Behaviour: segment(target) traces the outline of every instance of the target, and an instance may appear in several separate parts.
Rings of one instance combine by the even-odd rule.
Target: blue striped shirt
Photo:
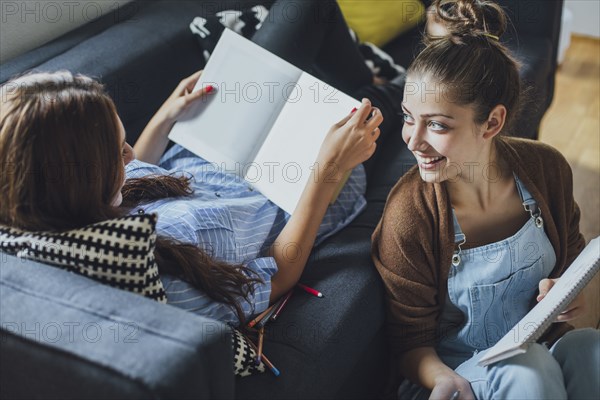
[[[256,286],[250,302],[240,301],[246,317],[261,312],[268,307],[271,285],[271,276],[278,270],[274,258],[263,256],[282,230],[290,216],[236,175],[222,171],[214,164],[206,161],[178,145],[174,145],[163,156],[158,166],[135,160],[126,166],[126,178],[136,178],[152,175],[184,175],[192,177],[191,186],[194,192],[191,197],[163,199],[136,208],[132,214],[142,209],[147,213],[158,213],[157,234],[198,246],[214,258],[231,263],[242,263],[256,273],[265,282]],[[363,195],[367,186],[363,165],[354,170],[334,204],[329,207],[318,232],[316,245],[348,224],[367,206]],[[185,281],[168,274],[161,274],[161,279],[165,288],[169,304],[223,321],[235,324],[239,323],[235,312],[230,306],[214,301],[203,292]]]

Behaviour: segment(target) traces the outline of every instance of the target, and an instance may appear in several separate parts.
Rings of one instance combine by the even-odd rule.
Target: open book
[[[319,149],[331,126],[360,105],[359,101],[339,91],[232,31],[225,29],[194,90],[211,85],[216,88],[216,92],[197,101],[179,120],[172,129],[169,138],[227,172],[235,173],[288,213],[292,213],[314,168]]]
[[[479,365],[486,366],[527,351],[529,345],[536,342],[558,316],[574,299],[600,269],[600,236],[591,241],[540,302],[517,323],[518,324],[493,346],[486,353],[479,361]]]

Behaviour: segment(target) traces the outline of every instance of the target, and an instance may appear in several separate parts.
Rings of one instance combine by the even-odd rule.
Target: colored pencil
[[[257,323],[263,319],[272,309],[274,309],[277,303],[275,303],[269,307],[264,311],[261,313],[251,321],[249,322],[247,326],[250,328],[254,327]]]
[[[262,355],[264,338],[264,326],[259,329],[258,336],[258,346],[256,364],[258,365],[260,364]]]
[[[320,298],[322,298],[325,296],[320,292],[303,284],[299,283],[296,285],[308,293]]]
[[[281,312],[291,297],[293,293],[293,290],[291,290],[284,296],[283,300],[279,306],[276,310],[274,314],[272,315],[271,320],[275,321],[279,316]]]
[[[258,329],[264,326],[270,319],[275,312],[279,307],[281,304],[284,298],[280,298],[277,302],[273,304],[265,315],[256,323],[255,328],[256,329]]]
[[[261,360],[271,371],[275,376],[279,376],[280,375],[280,371],[272,364],[264,354],[262,354]],[[259,351],[258,350],[255,344],[249,339],[248,338],[248,343],[249,343],[251,347],[253,347],[255,351]]]

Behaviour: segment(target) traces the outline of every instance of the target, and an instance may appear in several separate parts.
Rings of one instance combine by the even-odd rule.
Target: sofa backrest
[[[128,142],[133,144],[151,117],[176,87],[180,80],[203,68],[205,62],[200,48],[188,27],[194,17],[201,15],[211,15],[220,10],[273,2],[271,1],[250,0],[206,1],[179,0],[175,3],[171,1],[134,1],[39,48],[3,64],[0,70],[0,85],[11,77],[29,71],[53,71],[64,69],[98,78],[104,83],[115,102],[126,129]]]

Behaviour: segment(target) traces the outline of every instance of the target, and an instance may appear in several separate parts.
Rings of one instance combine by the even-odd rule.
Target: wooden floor
[[[574,180],[574,195],[582,214],[580,228],[587,241],[600,235],[600,40],[574,36],[565,58],[557,73],[554,100],[543,120],[540,132],[540,140],[558,148],[568,160],[573,170]],[[600,273],[586,289],[586,294],[589,310],[585,317],[575,323],[577,327],[588,326],[600,327]]]

